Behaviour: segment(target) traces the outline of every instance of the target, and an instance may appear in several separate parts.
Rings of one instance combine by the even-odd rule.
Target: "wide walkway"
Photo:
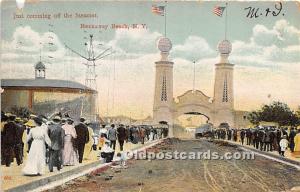
[[[82,164],[79,164],[75,166],[67,166],[62,168],[59,172],[54,167],[54,172],[50,173],[48,167],[45,168],[45,174],[41,176],[26,176],[22,175],[22,169],[25,165],[26,159],[25,159],[23,164],[19,166],[18,167],[15,161],[10,167],[2,166],[1,167],[1,180],[2,182],[1,187],[1,191],[5,190],[22,185],[44,178],[68,171],[79,168],[80,167],[89,164],[98,160],[97,155],[98,151],[91,151],[91,152],[88,159],[84,159]],[[134,149],[142,146],[142,144],[138,143],[140,144],[125,143],[124,146],[124,150],[126,151]],[[121,151],[119,150],[118,141],[117,143],[116,148],[116,152],[117,152]]]
[[[293,188],[297,190],[296,186],[300,186],[300,171],[285,164],[270,160],[261,156],[256,156],[254,160],[239,160],[233,159],[227,160],[217,159],[213,160],[183,159],[171,159],[147,161],[134,161],[128,168],[116,173],[115,170],[109,170],[92,178],[83,178],[67,185],[60,186],[50,192],[72,192],[76,191],[85,192],[91,191],[108,192],[144,192],[148,191],[155,192],[194,192],[207,191],[245,192],[278,191],[289,191]],[[174,151],[181,152],[205,153],[209,150],[218,154],[223,155],[228,152],[232,154],[238,152],[237,148],[218,144],[219,141],[213,142],[202,139],[197,140],[174,140],[175,142],[168,141],[160,145],[155,146],[155,150],[167,153]],[[107,176],[112,176],[112,180],[106,180]]]

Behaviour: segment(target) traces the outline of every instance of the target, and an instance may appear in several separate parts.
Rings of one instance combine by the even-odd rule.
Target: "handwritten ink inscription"
[[[262,9],[249,6],[251,7],[248,7],[243,9],[248,11],[246,17],[251,18],[257,18],[261,16],[265,16],[266,17],[271,16],[275,17],[279,15],[281,12],[283,8],[282,4],[281,2],[277,2],[276,4],[275,2],[274,8],[270,9],[271,8],[264,9],[266,10],[260,10]],[[282,13],[282,17],[283,16],[286,14]]]

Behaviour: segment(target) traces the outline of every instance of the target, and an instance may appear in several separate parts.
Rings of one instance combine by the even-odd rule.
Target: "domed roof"
[[[35,69],[40,70],[42,70],[46,69],[45,65],[40,61],[35,65]]]
[[[226,40],[222,40],[224,41],[219,42],[218,47],[218,51],[219,49],[220,54],[227,54],[231,53],[232,49],[232,45],[231,45],[230,41]]]
[[[169,52],[172,48],[172,44],[170,40],[170,39],[167,38],[167,37],[163,37],[159,39],[158,44],[158,49],[162,52]]]

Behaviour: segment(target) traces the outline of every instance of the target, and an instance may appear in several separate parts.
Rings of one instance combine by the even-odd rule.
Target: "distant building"
[[[56,112],[68,113],[71,117],[76,118],[82,115],[91,120],[95,119],[96,112],[95,103],[97,96],[97,91],[92,89],[77,82],[65,80],[51,79],[46,79],[46,67],[40,60],[35,66],[35,79],[1,79],[1,87],[4,91],[1,95],[1,110],[10,112],[13,107],[25,107],[37,114],[42,114],[48,116]]]
[[[104,123],[107,124],[117,124],[132,125],[136,126],[141,125],[153,125],[152,122],[152,118],[153,117],[149,116],[143,119],[134,119],[130,117],[122,115],[118,115],[120,116],[110,116],[104,117],[102,118]]]

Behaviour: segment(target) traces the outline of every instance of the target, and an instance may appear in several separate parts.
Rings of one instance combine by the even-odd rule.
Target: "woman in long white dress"
[[[29,153],[27,159],[26,164],[22,171],[24,175],[40,175],[44,174],[45,170],[46,162],[45,163],[46,158],[45,153],[46,155],[46,148],[45,144],[46,142],[48,146],[51,146],[51,141],[44,127],[40,126],[42,125],[42,121],[38,118],[34,118],[34,122],[35,122],[37,126],[35,128],[31,129],[27,138],[27,142],[28,141],[32,138],[33,139]]]
[[[65,132],[64,142],[63,157],[63,164],[67,166],[75,165],[78,164],[78,156],[73,146],[73,140],[77,138],[76,131],[73,125],[73,120],[69,119],[68,118],[67,124],[63,125],[62,129],[63,128]]]

